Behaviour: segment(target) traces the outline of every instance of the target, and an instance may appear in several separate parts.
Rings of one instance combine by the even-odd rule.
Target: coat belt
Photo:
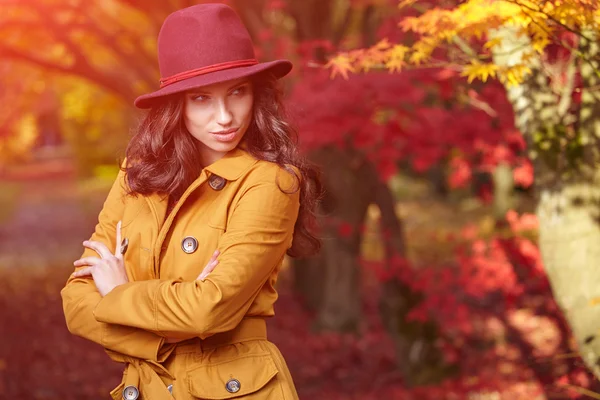
[[[139,393],[143,393],[143,400],[174,400],[160,376],[173,380],[176,378],[160,363],[150,360],[144,360],[109,352],[113,360],[127,363],[127,371],[124,384],[124,390],[134,388]],[[244,318],[237,327],[230,331],[213,335],[203,340],[198,338],[192,339],[177,343],[168,353],[172,354],[198,352],[219,346],[253,340],[267,340],[266,321],[262,318]]]

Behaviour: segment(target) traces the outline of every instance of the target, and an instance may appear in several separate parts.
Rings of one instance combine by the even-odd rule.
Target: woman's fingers
[[[211,257],[211,258],[201,273],[198,278],[203,280],[210,272],[212,272],[218,263],[217,257],[218,257],[220,253],[219,250],[216,250]]]
[[[99,254],[101,258],[105,259],[109,259],[113,254],[103,243],[95,241],[84,241],[83,244],[86,247],[91,249],[95,251]]]
[[[211,257],[211,258],[201,273],[198,277],[197,280],[204,280],[208,274],[214,270],[218,263],[217,257],[218,257],[220,253],[219,250],[216,250]]]
[[[218,264],[218,260],[216,260],[211,263],[207,265],[199,276],[198,279],[200,280],[204,280],[208,275],[208,274],[212,272],[217,265]]]
[[[102,262],[101,258],[89,256],[91,257],[85,257],[75,261],[73,264],[77,267],[86,265],[90,266],[94,266],[98,265],[102,263]]]
[[[92,275],[92,273],[93,267],[87,267],[77,271],[72,274],[73,277],[77,277],[88,276]]]
[[[121,248],[122,237],[121,232],[121,222],[120,220],[117,224],[116,229],[116,237],[115,250],[114,255],[117,257],[122,257]]]

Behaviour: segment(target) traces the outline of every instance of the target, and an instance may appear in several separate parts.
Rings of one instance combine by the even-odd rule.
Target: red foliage
[[[422,294],[422,301],[408,313],[408,320],[422,322],[435,321],[441,333],[439,345],[448,362],[458,363],[463,374],[449,385],[459,398],[475,390],[487,392],[497,390],[504,393],[502,398],[530,399],[541,390],[557,391],[569,396],[580,396],[573,386],[588,388],[596,381],[578,359],[546,361],[533,359],[537,355],[571,354],[569,329],[553,299],[537,246],[526,236],[537,230],[537,219],[531,214],[519,215],[511,210],[506,218],[512,234],[504,233],[481,238],[475,226],[465,226],[456,249],[455,260],[451,264],[413,267],[407,261],[397,257],[389,262],[390,268],[374,263],[365,263],[366,268],[383,280],[398,278],[415,292]],[[543,329],[554,331],[554,339],[539,340],[534,336]],[[524,385],[523,382],[536,382],[540,385]],[[510,342],[504,342],[506,336],[510,337]],[[542,328],[539,321],[546,321]],[[470,382],[476,376],[476,384]],[[518,390],[506,389],[515,386]]]
[[[378,167],[383,180],[387,180],[396,172],[400,161],[409,162],[415,172],[424,172],[435,165],[448,162],[451,170],[448,179],[451,187],[462,187],[468,185],[475,171],[489,172],[501,161],[515,167],[515,181],[526,188],[532,183],[533,171],[529,162],[524,155],[524,142],[514,127],[512,110],[505,97],[504,91],[499,85],[489,84],[482,87],[479,95],[461,96],[463,81],[442,70],[438,74],[422,71],[406,71],[398,75],[377,72],[354,76],[349,81],[342,78],[330,80],[325,70],[304,70],[301,83],[296,84],[289,102],[301,134],[301,142],[306,150],[327,145],[345,146],[349,144],[363,151]],[[481,191],[482,197],[489,199],[489,191]]]
[[[396,174],[400,161],[419,173],[439,164],[450,164],[449,183],[451,187],[467,186],[475,172],[490,172],[497,163],[504,162],[515,167],[515,179],[519,185],[526,187],[531,184],[533,173],[524,155],[525,143],[514,127],[512,107],[507,101],[504,88],[497,82],[482,84],[474,89],[452,69],[438,69],[406,70],[398,74],[377,71],[354,75],[348,81],[342,78],[330,79],[330,71],[319,66],[315,54],[334,54],[336,50],[328,39],[317,39],[295,42],[288,36],[269,31],[260,32],[260,53],[278,57],[289,57],[293,50],[296,55],[295,81],[289,100],[289,107],[300,131],[301,143],[306,151],[327,145],[345,146],[349,145],[362,150],[377,166],[384,181]],[[403,33],[397,26],[399,15],[394,15],[381,24],[378,33],[381,39],[386,38],[392,41],[410,40],[410,33]],[[286,12],[286,3],[278,0],[269,0],[267,6],[271,11]],[[370,4],[373,0],[356,0],[351,4],[357,8]],[[482,198],[489,201],[491,188],[484,188],[479,192]],[[396,10],[397,0],[390,0],[388,6]],[[402,15],[416,13],[410,8],[405,8]]]

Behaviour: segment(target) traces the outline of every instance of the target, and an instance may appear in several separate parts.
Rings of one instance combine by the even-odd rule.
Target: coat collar
[[[190,192],[208,180],[208,173],[220,176],[228,181],[237,180],[255,164],[258,160],[251,155],[242,147],[239,146],[228,153],[220,159],[205,168],[200,175],[190,186],[180,201],[185,201]],[[154,193],[145,197],[155,219],[157,226],[162,231],[162,227],[165,220],[168,202],[167,197],[163,194]],[[175,211],[180,207],[176,206]]]
[[[258,161],[242,147],[238,146],[226,154],[220,159],[205,168],[209,173],[220,176],[228,181],[232,181],[239,178],[252,166]]]

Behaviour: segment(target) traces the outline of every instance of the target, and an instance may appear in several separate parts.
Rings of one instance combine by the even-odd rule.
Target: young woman
[[[284,120],[276,80],[291,71],[291,65],[286,59],[262,64],[256,61],[250,36],[233,9],[221,4],[203,4],[176,11],[165,20],[157,42],[162,88],[135,100],[136,106],[150,110],[126,150],[127,157],[99,216],[99,222],[81,258],[73,264],[77,267],[61,293],[69,332],[101,344],[113,360],[127,364],[121,384],[110,393],[114,399],[297,399],[297,395],[288,369],[278,349],[267,340],[265,318],[274,316],[273,305],[277,298],[275,284],[285,253],[294,256],[315,253],[321,243],[309,232],[320,187],[315,171],[298,155],[291,128]]]

